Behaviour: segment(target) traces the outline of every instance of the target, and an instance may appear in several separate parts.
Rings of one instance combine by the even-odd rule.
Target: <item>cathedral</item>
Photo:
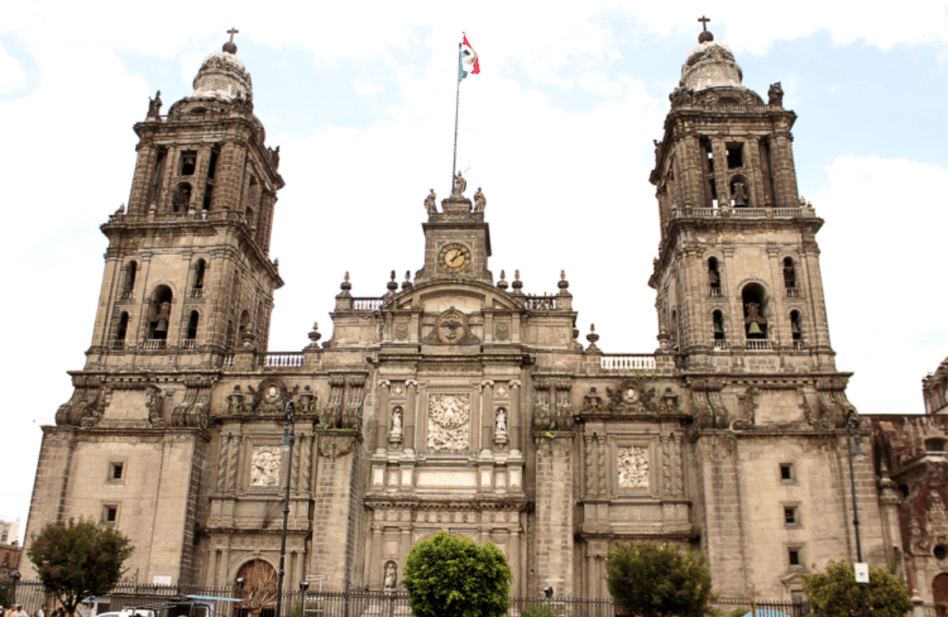
[[[858,547],[871,565],[895,563],[919,596],[931,602],[934,576],[948,577],[946,504],[943,416],[860,417],[845,395],[849,374],[836,368],[825,310],[817,234],[824,222],[797,189],[791,130],[797,115],[784,107],[780,83],[771,85],[766,99],[742,85],[742,71],[730,49],[704,31],[682,67],[649,180],[656,188],[660,243],[649,285],[657,295],[658,345],[653,353],[605,354],[594,332],[581,341],[566,275],[551,294],[527,295],[517,273],[493,273],[486,197],[458,175],[449,197],[425,199],[424,262],[373,297],[353,297],[347,275],[339,287],[328,341],[315,328],[299,353],[267,353],[274,292],[284,284],[269,248],[278,191],[282,188],[279,148],[267,147],[264,126],[254,113],[252,79],[232,40],[203,60],[191,94],[163,110],[158,96],[135,128],[139,141],[128,203],[101,226],[109,242],[93,335],[84,368],[70,373],[75,391],[44,432],[26,538],[50,522],[83,516],[116,525],[136,548],[126,565],[141,581],[222,586],[265,580],[279,568],[284,501],[287,494],[286,589],[310,578],[333,590],[383,589],[399,578],[410,547],[442,529],[500,547],[513,570],[512,595],[533,595],[548,587],[559,597],[608,598],[602,574],[610,543],[621,540],[669,542],[707,555],[715,589],[723,595],[797,600],[804,575],[834,559],[856,561]],[[851,485],[848,423],[871,456],[855,461]]]

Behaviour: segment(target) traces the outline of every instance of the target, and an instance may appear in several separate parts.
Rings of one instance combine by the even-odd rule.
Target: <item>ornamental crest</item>
[[[452,395],[446,394],[429,394],[428,403],[428,431],[427,446],[430,451],[463,451],[469,449],[470,437],[471,398],[469,394]]]
[[[464,339],[467,332],[467,323],[464,314],[452,307],[439,316],[436,326],[436,330],[437,336],[441,343],[451,345],[460,343]]]
[[[618,482],[620,488],[633,489],[649,488],[649,465],[647,447],[628,446],[630,447],[618,447],[617,452],[617,460]]]

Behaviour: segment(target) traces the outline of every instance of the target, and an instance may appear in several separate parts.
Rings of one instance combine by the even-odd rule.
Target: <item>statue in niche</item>
[[[749,203],[747,190],[745,184],[741,181],[736,181],[733,186],[732,191],[735,207],[747,207]]]
[[[402,441],[403,431],[403,412],[401,407],[395,407],[392,412],[391,428],[390,432],[389,441],[392,443],[399,443]]]
[[[499,408],[496,413],[495,424],[495,442],[501,443],[506,442],[507,436],[507,411],[503,408]]]
[[[782,107],[784,92],[782,89],[781,82],[777,82],[770,85],[768,92],[768,106]]]
[[[274,169],[278,168],[280,163],[280,146],[278,145],[275,149],[271,148],[267,148],[271,163]]]
[[[486,204],[486,199],[479,186],[474,196],[474,201],[475,203],[474,212],[484,212]]]
[[[429,194],[425,200],[425,206],[428,213],[437,213],[436,200],[436,193],[432,187]]]
[[[462,176],[462,174],[459,170],[455,178],[454,186],[452,194],[452,199],[462,199],[464,198],[463,194],[466,189],[467,182]]]
[[[386,563],[384,572],[383,587],[384,591],[389,592],[394,592],[396,584],[396,566],[394,562],[390,561]]]
[[[160,89],[156,93],[156,97],[153,99],[149,97],[149,105],[147,114],[145,119],[158,118],[160,115],[160,110],[162,106],[162,103],[160,95]]]

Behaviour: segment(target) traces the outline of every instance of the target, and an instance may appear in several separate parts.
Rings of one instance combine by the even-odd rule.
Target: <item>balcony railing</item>
[[[183,349],[188,350],[192,350],[196,348],[196,340],[192,339],[186,339],[183,343]]]
[[[802,340],[797,339],[799,340],[794,340],[792,341],[793,345],[793,349],[796,351],[804,351],[806,348],[805,342]]]
[[[361,311],[375,311],[381,309],[383,302],[382,298],[362,297],[354,297],[352,300],[352,310]]]
[[[653,354],[604,354],[600,359],[600,368],[607,371],[651,370],[656,369],[656,362]]]
[[[719,287],[711,287],[710,290],[710,297],[722,297],[722,289]]]
[[[786,293],[788,298],[800,298],[800,292],[798,288],[791,287],[786,288]]]
[[[118,341],[114,341],[112,345],[112,349],[118,351],[124,350],[125,346],[125,341],[123,340],[116,340]]]
[[[746,349],[750,351],[758,351],[773,350],[773,341],[765,339],[759,339],[755,340],[746,340]]]
[[[190,293],[190,297],[194,299],[199,299],[203,297],[203,288],[192,288]]]
[[[554,310],[557,308],[556,297],[545,296],[543,297],[525,297],[525,307],[529,310]]]
[[[146,339],[143,343],[142,350],[147,351],[162,350],[166,349],[166,339]]]
[[[715,339],[713,342],[713,350],[727,351],[729,348],[728,342],[723,339]]]
[[[726,208],[676,208],[673,212],[673,216],[678,219],[697,218],[710,218],[719,219],[728,216],[734,218],[776,218],[780,219],[801,218],[812,218],[816,217],[813,207],[779,208],[758,208],[728,207]]]
[[[301,352],[272,352],[265,355],[263,363],[264,368],[297,368],[302,366],[305,355]]]

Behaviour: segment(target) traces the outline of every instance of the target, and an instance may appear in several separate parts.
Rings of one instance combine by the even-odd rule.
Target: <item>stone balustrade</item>
[[[263,368],[298,368],[303,365],[304,357],[304,353],[300,352],[268,352],[263,359]]]
[[[381,309],[383,302],[382,298],[368,297],[355,297],[351,299],[352,301],[352,310],[359,311],[376,311]]]
[[[672,217],[676,219],[688,219],[695,218],[701,219],[746,218],[751,218],[755,219],[766,218],[789,219],[796,218],[812,218],[816,217],[814,209],[809,207],[785,208],[754,208],[734,207],[712,208],[673,208]]]
[[[525,298],[525,308],[529,310],[555,310],[557,307],[556,296],[531,297],[529,296]]]
[[[654,354],[603,354],[600,359],[600,368],[605,371],[635,371],[646,370],[653,371],[657,368]]]

